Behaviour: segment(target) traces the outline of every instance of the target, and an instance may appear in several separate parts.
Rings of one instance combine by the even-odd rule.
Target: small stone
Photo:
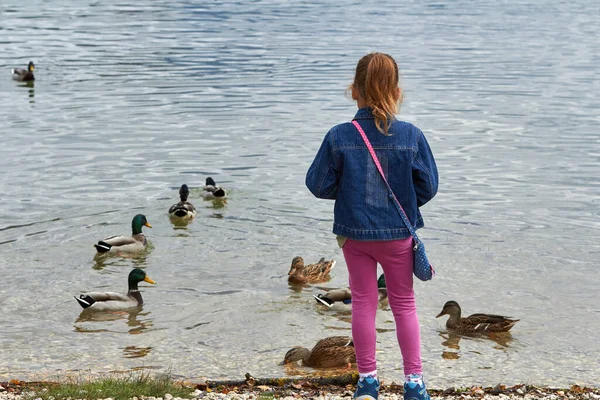
[[[516,391],[518,394],[523,395],[524,393],[524,391],[520,388],[519,387]]]
[[[172,400],[173,398],[173,396],[171,394],[167,393],[166,395],[165,393],[164,399],[167,400]]]
[[[473,393],[474,395],[483,396],[485,393],[483,389],[480,388],[476,389]]]

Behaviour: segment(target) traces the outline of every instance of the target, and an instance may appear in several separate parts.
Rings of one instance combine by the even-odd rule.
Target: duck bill
[[[143,225],[149,228],[152,228],[152,226],[147,222]]]
[[[436,314],[436,318],[438,318],[446,314],[444,312],[440,312],[437,316]]]
[[[156,282],[152,280],[152,279],[147,276],[144,279],[144,281],[149,283],[152,284],[156,284]]]

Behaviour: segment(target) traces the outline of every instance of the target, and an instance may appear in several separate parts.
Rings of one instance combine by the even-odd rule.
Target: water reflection
[[[133,265],[133,268],[145,268],[147,265],[147,259],[149,252],[153,246],[148,242],[148,247],[145,251],[135,254],[118,253],[120,254],[98,253],[94,255],[92,268],[96,270],[101,270],[108,266],[126,265],[125,260],[130,260]]]
[[[23,86],[29,88],[28,92],[29,94],[29,98],[30,98],[29,102],[33,104],[35,101],[34,97],[35,97],[34,81],[28,81],[23,84]]]
[[[316,368],[308,367],[304,366],[297,362],[293,363],[289,363],[285,364],[282,362],[281,364],[283,367],[285,374],[289,376],[321,377],[336,376],[344,375],[356,371],[356,367],[354,365],[350,368],[346,367],[334,368]]]
[[[113,311],[101,311],[83,310],[75,322],[75,331],[85,333],[113,331],[111,329],[103,328],[94,329],[90,327],[81,326],[76,324],[93,323],[100,323],[126,321],[127,329],[127,333],[132,334],[141,334],[148,330],[154,325],[153,320],[147,317],[151,312],[144,312],[141,307],[137,309]]]
[[[220,209],[224,208],[227,203],[227,200],[225,199],[214,199],[210,200],[205,200],[211,202],[211,205],[213,209]]]
[[[144,357],[149,354],[152,350],[154,348],[150,347],[127,346],[123,349],[124,357],[127,358],[140,358]]]
[[[186,230],[188,225],[192,223],[194,220],[194,218],[183,218],[169,215],[169,218],[170,222],[175,230],[179,229]]]
[[[460,341],[463,337],[466,340],[492,340],[495,344],[492,348],[499,350],[506,350],[511,342],[513,341],[512,335],[508,332],[494,333],[469,336],[460,335],[452,332],[439,332],[439,336],[443,339],[442,344],[445,348],[442,352],[442,358],[447,359],[460,359]]]

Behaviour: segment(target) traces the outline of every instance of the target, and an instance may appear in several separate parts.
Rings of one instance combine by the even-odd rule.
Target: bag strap
[[[352,120],[352,124],[356,127],[363,139],[377,168],[385,183],[388,189],[391,198],[395,200],[394,202],[399,213],[404,223],[414,239],[415,245],[414,250],[416,250],[420,241],[417,235],[415,230],[409,220],[399,201],[395,195],[390,185],[386,178],[380,163],[376,154],[373,148],[364,131],[360,125],[356,120]]]

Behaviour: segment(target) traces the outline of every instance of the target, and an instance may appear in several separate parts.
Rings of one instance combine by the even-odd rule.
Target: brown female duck
[[[284,358],[284,364],[290,363],[301,360],[304,366],[319,368],[324,368],[347,367],[356,362],[356,357],[353,343],[351,338],[347,336],[333,336],[319,340],[311,350],[300,346],[294,347],[287,352]]]
[[[447,314],[449,317],[446,323],[447,329],[458,333],[466,334],[483,333],[487,333],[508,332],[515,324],[519,320],[504,316],[491,314],[485,314],[481,313],[473,314],[467,317],[461,317],[461,309],[459,305],[456,301],[449,301],[444,304],[443,310],[435,317],[437,318]]]
[[[304,284],[309,283],[309,284],[325,282],[330,279],[329,273],[336,263],[334,260],[326,261],[325,258],[321,258],[316,264],[305,265],[302,257],[298,256],[293,258],[291,267],[288,273],[288,282],[295,284]]]

